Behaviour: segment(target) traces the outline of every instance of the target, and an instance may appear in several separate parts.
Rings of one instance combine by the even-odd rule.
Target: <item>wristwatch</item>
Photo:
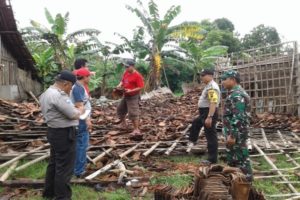
[[[212,118],[213,116],[208,115],[207,118]]]

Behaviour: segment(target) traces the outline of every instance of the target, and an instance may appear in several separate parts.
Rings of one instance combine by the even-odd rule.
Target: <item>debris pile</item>
[[[157,187],[154,192],[155,194],[155,200],[169,200],[180,199],[203,200],[231,200],[235,199],[242,200],[265,200],[264,196],[260,193],[256,191],[254,187],[250,186],[252,185],[246,181],[245,177],[238,168],[225,167],[221,165],[215,165],[209,166],[200,166],[199,170],[195,177],[194,186],[189,188],[177,189],[173,187],[169,186],[164,186],[162,185]]]
[[[277,129],[290,131],[297,132],[297,133],[300,132],[300,119],[297,117],[290,114],[283,114],[267,113],[264,113],[260,114],[256,114],[255,118],[254,116],[253,119],[253,126],[256,127],[272,129]]]

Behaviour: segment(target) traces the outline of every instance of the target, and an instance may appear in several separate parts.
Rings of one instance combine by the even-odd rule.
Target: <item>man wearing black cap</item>
[[[75,160],[76,130],[78,123],[79,116],[84,112],[83,108],[76,108],[69,97],[71,89],[76,81],[76,77],[70,71],[64,70],[56,77],[54,85],[50,86],[40,97],[41,110],[48,127],[47,132],[47,138],[50,145],[50,156],[45,179],[45,186],[43,194],[43,197],[48,198],[54,198],[57,200],[70,200],[72,194],[70,186],[70,180],[73,173]]]
[[[143,76],[134,68],[135,64],[134,60],[130,59],[126,59],[123,63],[126,69],[125,73],[124,73],[121,81],[117,87],[117,89],[121,89],[124,90],[124,96],[119,105],[118,104],[117,113],[119,118],[120,118],[122,128],[127,126],[125,118],[128,112],[129,119],[131,119],[134,127],[133,133],[129,134],[133,137],[137,136],[141,136],[141,134],[139,128],[139,117],[140,113],[139,108],[140,92],[143,88],[144,87],[144,83]]]
[[[217,162],[218,154],[218,144],[216,128],[216,123],[218,118],[218,114],[217,109],[219,105],[220,101],[220,90],[218,85],[213,79],[214,72],[213,69],[205,69],[199,74],[202,82],[206,85],[202,92],[198,102],[199,112],[199,116],[192,122],[192,126],[189,130],[190,134],[189,137],[189,142],[188,146],[190,148],[197,142],[201,128],[204,126],[205,135],[207,140],[208,156],[208,160],[204,162],[215,163]]]

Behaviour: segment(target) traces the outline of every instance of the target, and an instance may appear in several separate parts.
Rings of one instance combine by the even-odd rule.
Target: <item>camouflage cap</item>
[[[234,70],[230,70],[226,71],[222,74],[220,78],[222,79],[220,80],[224,80],[228,78],[234,78],[238,80],[240,80],[240,76],[238,72]]]

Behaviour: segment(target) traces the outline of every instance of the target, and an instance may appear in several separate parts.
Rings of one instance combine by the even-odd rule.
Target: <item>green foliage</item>
[[[110,192],[105,192],[101,193],[100,197],[104,198],[106,200],[131,200],[131,197],[129,193],[124,189],[117,189],[117,190]]]
[[[252,29],[250,33],[245,35],[243,39],[242,40],[242,45],[243,49],[248,49],[261,47],[268,46],[274,44],[280,43],[281,41],[278,33],[276,29],[276,28],[268,26],[262,24]]]
[[[56,14],[54,18],[49,11],[45,7],[45,15],[50,29],[36,21],[31,20],[31,27],[26,27],[21,30],[23,38],[30,50],[36,63],[40,75],[44,80],[44,88],[46,88],[53,80],[58,71],[66,68],[70,69],[73,64],[75,57],[84,54],[88,54],[87,51],[98,49],[97,51],[93,51],[92,54],[97,54],[100,50],[101,44],[96,37],[101,32],[95,29],[83,29],[67,35],[67,27],[69,20],[69,13],[67,13],[63,16],[62,14]]]
[[[217,19],[213,22],[216,26],[218,29],[225,31],[228,31],[233,32],[235,28],[232,22],[226,18],[218,18],[220,19]]]
[[[94,191],[94,189],[89,187],[78,185],[73,185],[72,188],[72,199],[74,200],[91,199],[99,199],[100,195],[100,193]]]
[[[18,178],[24,178],[39,179],[43,179],[45,176],[47,166],[47,162],[46,161],[42,161],[37,163],[36,163],[30,166],[25,169],[18,172],[13,173],[13,177]],[[26,163],[28,161],[24,160],[18,164],[18,166],[22,166],[21,165]]]
[[[177,173],[173,174],[175,175],[161,176],[159,176],[155,178],[150,180],[151,184],[153,185],[158,184],[162,184],[169,185],[173,186],[177,188],[187,187],[192,183],[193,179],[193,177],[189,175]]]

